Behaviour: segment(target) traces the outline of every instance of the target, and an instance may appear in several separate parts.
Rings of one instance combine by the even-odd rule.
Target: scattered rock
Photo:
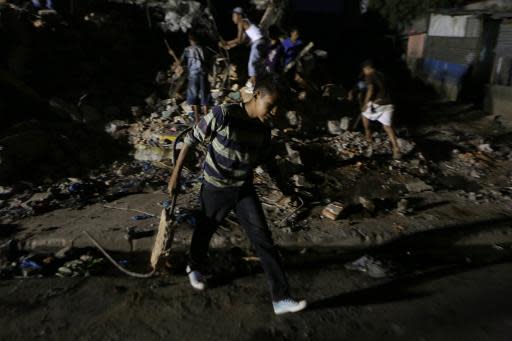
[[[350,118],[348,117],[344,117],[340,120],[340,124],[339,126],[341,130],[345,131],[349,130],[350,124]]]
[[[299,121],[298,116],[296,111],[288,111],[286,114],[286,116],[287,120],[290,125],[295,127],[299,125]]]
[[[410,202],[406,199],[402,199],[398,202],[397,207],[397,213],[404,215],[410,212],[409,203]]]
[[[97,271],[100,265],[104,263],[104,260],[101,258],[95,258],[91,256],[87,255],[83,255],[78,259],[67,262],[62,266],[58,268],[56,275],[59,277],[72,277],[89,276],[93,272]]]
[[[68,247],[63,248],[58,251],[54,254],[55,258],[60,259],[64,259],[70,256],[74,249],[72,246],[68,246]]]
[[[427,184],[423,181],[418,179],[414,181],[406,183],[405,185],[407,189],[410,193],[418,193],[427,191],[431,191],[433,190],[432,186],[431,186]]]
[[[333,220],[337,220],[343,212],[345,208],[345,207],[342,203],[338,202],[332,202],[323,209],[322,214],[323,217]]]
[[[359,197],[359,201],[360,203],[363,207],[364,208],[371,213],[373,213],[374,212],[376,208],[374,203],[373,200],[368,199],[364,197]]]
[[[13,188],[10,187],[0,186],[0,198],[5,198],[10,196],[13,192]]]
[[[494,151],[490,145],[491,144],[482,144],[478,146],[478,150],[483,152],[490,153],[494,152]]]
[[[401,138],[398,138],[397,141],[399,147],[402,154],[408,154],[415,148],[415,144],[411,142]]]
[[[295,164],[302,165],[302,160],[299,152],[292,147],[289,143],[286,143],[285,146],[287,151],[288,157],[288,158],[291,162]]]
[[[340,122],[338,121],[327,121],[327,128],[329,133],[333,135],[339,135],[343,132],[342,131],[340,127]]]
[[[380,262],[369,256],[364,256],[354,261],[345,265],[346,270],[358,271],[362,272],[367,273],[370,277],[380,279],[378,278],[383,278],[391,276],[391,271]]]

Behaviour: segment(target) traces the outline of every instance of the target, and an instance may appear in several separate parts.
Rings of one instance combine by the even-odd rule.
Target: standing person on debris
[[[278,104],[286,90],[279,76],[272,74],[264,74],[256,81],[252,98],[246,103],[216,106],[200,121],[186,138],[169,183],[169,193],[175,191],[185,159],[191,148],[202,142],[209,142],[208,150],[203,169],[204,180],[200,191],[201,215],[191,241],[189,264],[186,269],[192,287],[198,290],[205,290],[206,281],[202,273],[207,255],[210,241],[217,228],[231,210],[235,210],[237,216],[260,260],[269,284],[275,313],[280,314],[299,311],[305,309],[307,301],[298,301],[291,298],[287,279],[282,267],[279,255],[276,250],[258,197],[253,184],[253,169],[262,162],[268,161],[271,136],[271,130],[268,124],[275,114]]]
[[[282,42],[284,49],[284,64],[285,66],[297,58],[303,46],[303,42],[300,38],[300,32],[298,27],[291,27],[290,32],[290,36]]]
[[[384,129],[387,134],[392,145],[393,153],[393,158],[399,159],[401,156],[395,132],[392,126],[392,121],[394,110],[394,105],[392,104],[388,89],[383,74],[375,69],[373,62],[368,60],[363,63],[362,68],[367,88],[362,111],[362,119],[366,137],[370,142],[372,139],[372,134],[370,128],[370,121],[378,121],[382,124]]]
[[[245,17],[244,10],[240,7],[233,8],[232,19],[237,26],[238,30],[237,36],[235,39],[228,41],[221,40],[220,45],[222,47],[228,49],[232,48],[243,43],[245,37],[249,37],[251,46],[248,65],[248,71],[249,79],[246,85],[250,93],[254,86],[256,77],[258,73],[259,64],[262,58],[262,49],[264,49],[264,36],[260,28]]]
[[[53,10],[53,0],[43,0],[45,4],[44,8],[49,9]],[[43,8],[43,7],[40,0],[33,0],[31,1],[34,7],[34,8],[39,9]]]
[[[290,33],[289,37],[282,41],[284,58],[284,69],[287,65],[296,60],[304,46],[302,41],[300,38],[300,32],[298,27],[292,26],[290,29]],[[306,92],[303,92],[304,96],[307,92],[311,92],[315,88],[314,86],[302,71],[300,71],[296,63],[291,69],[287,71],[287,76],[289,80],[295,83]]]
[[[265,62],[264,61],[265,68],[265,72],[274,72],[279,73],[283,70],[284,64],[284,48],[279,38],[279,30],[277,26],[273,25],[274,26],[269,27],[268,33],[269,37],[269,42],[267,48]]]
[[[199,123],[201,111],[199,105],[203,107],[204,114],[208,113],[208,105],[210,101],[210,90],[208,78],[208,62],[205,54],[205,50],[201,44],[197,34],[191,31],[188,34],[190,46],[186,47],[181,57],[181,65],[185,64],[188,77],[188,83],[186,95],[187,103],[192,106],[194,113],[195,124]]]

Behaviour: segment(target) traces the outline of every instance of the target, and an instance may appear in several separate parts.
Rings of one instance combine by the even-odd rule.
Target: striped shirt
[[[250,118],[242,104],[214,106],[200,121],[186,137],[184,143],[192,147],[201,142],[209,143],[208,150],[203,169],[204,182],[215,187],[225,188],[234,187],[240,187],[247,183],[252,181],[254,168],[263,162],[270,154],[271,129],[258,119]]]

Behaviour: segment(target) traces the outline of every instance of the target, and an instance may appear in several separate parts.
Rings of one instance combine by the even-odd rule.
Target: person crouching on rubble
[[[191,105],[194,113],[195,124],[197,124],[200,119],[201,110],[199,105],[202,105],[204,114],[208,113],[208,105],[210,102],[210,90],[208,78],[208,61],[206,57],[205,50],[200,43],[199,37],[194,32],[190,31],[188,35],[190,46],[186,47],[181,57],[181,64],[186,66],[188,81],[186,96],[187,104]]]
[[[394,110],[394,106],[391,101],[388,89],[383,74],[376,70],[372,61],[367,60],[362,65],[362,70],[364,75],[367,88],[366,95],[363,103],[362,114],[362,119],[366,137],[370,142],[372,139],[372,134],[370,128],[370,121],[379,121],[382,125],[385,131],[388,136],[392,146],[394,159],[400,159],[401,155],[395,132],[392,126],[392,121]]]
[[[260,28],[245,17],[245,13],[241,7],[237,7],[233,9],[232,18],[233,22],[236,24],[238,29],[236,38],[229,41],[225,41],[221,40],[220,46],[224,48],[229,49],[241,44],[244,42],[245,37],[249,37],[251,46],[248,64],[248,71],[249,79],[246,85],[246,87],[249,93],[253,90],[255,81],[262,58],[262,53],[265,48],[265,41],[264,36]]]
[[[190,247],[189,264],[186,269],[191,286],[198,290],[205,290],[207,283],[203,271],[211,238],[220,224],[233,208],[260,261],[269,285],[275,314],[297,312],[306,308],[306,302],[293,299],[290,295],[288,281],[282,267],[280,258],[277,252],[258,197],[253,184],[253,171],[259,164],[269,160],[271,133],[270,122],[275,115],[278,103],[284,96],[286,89],[281,79],[275,74],[265,74],[257,79],[251,100],[245,103],[214,106],[186,137],[168,186],[171,196],[177,187],[184,161],[190,149],[202,142],[208,143],[208,150],[203,168],[203,182],[200,192],[201,215],[193,234]]]

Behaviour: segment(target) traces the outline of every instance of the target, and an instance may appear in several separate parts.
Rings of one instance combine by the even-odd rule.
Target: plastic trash
[[[351,263],[347,263],[344,267],[348,270],[358,271],[367,273],[370,277],[375,278],[384,278],[390,276],[390,270],[383,265],[382,262],[378,261],[373,258],[369,256],[364,256]]]
[[[31,260],[25,259],[23,259],[20,265],[22,269],[26,269],[37,270],[42,269],[42,266],[41,266],[37,263]]]
[[[77,193],[81,190],[82,184],[80,183],[73,183],[69,185],[68,190],[71,193]]]
[[[136,215],[131,217],[132,220],[137,221],[146,220],[144,219],[152,218],[152,216],[144,214],[140,215]]]

